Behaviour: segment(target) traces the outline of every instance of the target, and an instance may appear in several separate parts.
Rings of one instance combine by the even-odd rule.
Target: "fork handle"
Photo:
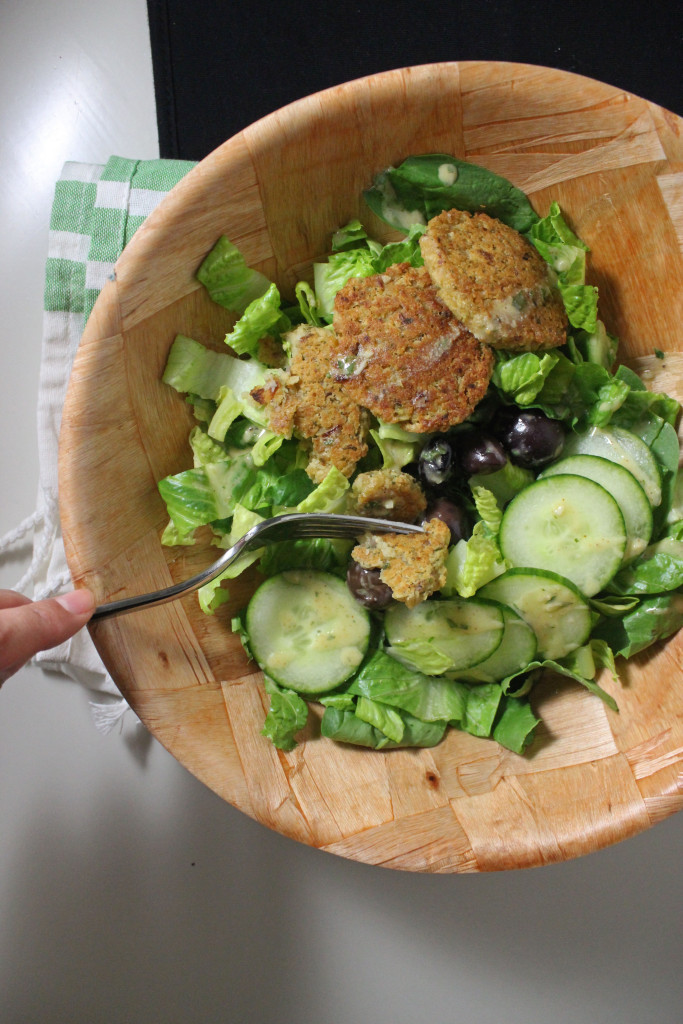
[[[90,621],[95,621],[137,610],[141,608],[151,607],[171,602],[184,595],[195,591],[205,584],[211,582],[235,561],[245,546],[243,538],[225,552],[222,557],[205,570],[186,580],[171,586],[140,595],[133,596],[106,603],[96,607]]]

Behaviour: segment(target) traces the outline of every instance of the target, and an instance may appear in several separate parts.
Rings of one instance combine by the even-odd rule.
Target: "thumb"
[[[0,607],[0,681],[3,681],[39,651],[54,647],[64,642],[81,629],[90,618],[95,606],[94,596],[87,589],[78,589],[55,598],[35,602],[27,601],[12,607]]]

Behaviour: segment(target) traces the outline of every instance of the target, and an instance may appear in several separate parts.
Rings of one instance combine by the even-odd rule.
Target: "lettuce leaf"
[[[501,220],[517,231],[526,232],[539,219],[526,195],[506,179],[481,166],[443,154],[425,154],[409,157],[397,167],[389,167],[376,176],[371,187],[364,192],[365,201],[373,212],[392,227],[405,231],[415,224],[425,224],[438,213],[453,207],[471,212],[484,212]]]
[[[325,708],[321,723],[321,735],[339,742],[353,744],[380,750],[398,747],[431,747],[437,745],[443,738],[447,726],[446,722],[425,723],[404,712],[401,715],[404,727],[401,743],[397,743],[371,724],[358,717],[354,712],[331,706]]]
[[[187,336],[179,334],[174,340],[169,353],[162,380],[177,391],[213,401],[218,401],[221,388],[229,387],[238,397],[242,397],[253,389],[263,384],[268,369],[256,359],[240,360],[227,353],[216,352]]]
[[[349,687],[347,692],[368,698],[378,703],[390,705],[426,722],[459,721],[464,717],[467,698],[467,687],[460,682],[426,675],[409,667],[382,651],[375,651],[369,659],[365,662]]]
[[[305,727],[308,717],[308,705],[297,693],[287,688],[280,687],[277,683],[268,676],[264,676],[264,683],[266,691],[270,697],[270,706],[261,731],[264,736],[272,741],[275,747],[284,751],[292,751],[297,745],[295,734]]]
[[[676,632],[683,624],[683,595],[676,591],[644,598],[630,611],[621,617],[603,618],[596,626],[592,634],[594,638],[604,640],[615,654],[629,658],[660,640],[666,638]]]
[[[231,332],[226,335],[225,342],[231,349],[239,355],[247,354],[251,356],[257,356],[259,341],[269,333],[279,334],[289,329],[291,324],[288,318],[284,316],[281,310],[280,294],[275,284],[271,284],[266,292],[249,304]]]
[[[201,264],[196,274],[197,279],[204,285],[213,301],[234,312],[243,313],[250,303],[265,293],[270,286],[270,282],[263,274],[248,267],[240,251],[226,236],[222,236]]]
[[[477,590],[505,571],[506,565],[496,540],[491,534],[482,520],[474,525],[472,534],[468,540],[462,539],[450,549],[446,564],[446,582],[442,590],[446,597],[455,593],[465,598],[473,596]]]
[[[529,229],[528,236],[542,257],[556,272],[558,285],[569,321],[572,326],[591,334],[597,330],[597,314],[598,292],[597,287],[585,284],[585,255],[589,250],[585,243],[574,234],[564,220],[558,202],[552,202],[547,216],[535,222]]]

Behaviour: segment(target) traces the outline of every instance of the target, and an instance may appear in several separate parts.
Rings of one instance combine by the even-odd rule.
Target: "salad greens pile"
[[[422,266],[419,240],[430,218],[451,207],[488,213],[524,234],[554,271],[570,324],[566,345],[552,351],[515,353],[497,350],[495,371],[482,409],[510,406],[540,410],[572,432],[622,427],[645,441],[655,459],[661,482],[661,501],[654,510],[654,527],[649,546],[618,572],[607,588],[589,599],[593,627],[588,641],[563,658],[535,660],[501,681],[476,683],[433,673],[428,653],[419,669],[387,653],[381,612],[373,614],[371,646],[358,670],[337,690],[323,695],[322,734],[338,741],[380,749],[435,745],[451,725],[521,753],[530,745],[537,722],[528,695],[542,670],[549,669],[583,685],[616,710],[616,702],[595,680],[605,666],[616,684],[615,656],[629,657],[677,631],[683,622],[683,481],[678,471],[679,447],[675,426],[680,407],[672,397],[648,391],[636,373],[615,364],[618,343],[598,317],[597,289],[586,282],[587,247],[569,228],[556,202],[541,219],[520,189],[490,171],[440,153],[413,157],[380,173],[364,195],[370,209],[405,236],[385,246],[369,236],[358,219],[334,232],[329,257],[314,265],[313,281],[297,284],[294,304],[284,303],[276,285],[247,265],[236,247],[222,236],[196,274],[213,300],[238,315],[223,353],[209,349],[187,336],[176,336],[162,380],[185,396],[196,419],[189,438],[194,467],[164,478],[158,485],[170,519],[161,541],[168,546],[196,544],[199,528],[209,528],[214,546],[227,548],[262,519],[287,511],[345,511],[351,482],[333,467],[318,486],[306,474],[308,456],[305,444],[270,431],[265,412],[248,394],[274,372],[261,347],[266,336],[287,347],[287,332],[300,323],[323,327],[332,324],[335,292],[352,277],[379,274],[398,261]],[[535,478],[533,472],[510,461],[498,471],[468,479],[461,495],[474,524],[471,536],[451,548],[444,595],[469,599],[507,568],[497,539],[504,507]],[[345,576],[353,542],[319,539],[282,542],[247,554],[198,593],[201,607],[209,615],[230,598],[226,583],[253,564],[264,578],[300,567]],[[379,468],[402,469],[415,461],[430,435],[414,435],[395,425],[374,421],[369,453],[358,466],[358,472]],[[265,675],[270,705],[263,732],[281,749],[291,749],[309,714],[306,699]],[[249,637],[243,613],[231,622],[249,652]],[[468,422],[451,430],[455,439],[484,413],[478,408]]]

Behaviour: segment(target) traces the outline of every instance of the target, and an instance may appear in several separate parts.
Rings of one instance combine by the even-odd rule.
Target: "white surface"
[[[502,875],[429,877],[370,868],[304,848],[253,823],[200,785],[138,726],[102,738],[92,726],[84,695],[72,684],[27,668],[5,685],[0,696],[0,1016],[1,1024],[175,1024],[229,1022],[324,1024],[450,1022],[675,1024],[682,1019],[681,865],[683,814],[618,847],[564,865]],[[0,472],[3,484],[0,535],[32,511],[36,489],[35,403],[40,347],[43,272],[52,189],[65,159],[104,162],[110,154],[146,158],[158,156],[145,1],[3,0],[0,41],[0,201],[3,227],[0,304]],[[0,586],[11,585],[28,563],[28,551],[0,569]]]

